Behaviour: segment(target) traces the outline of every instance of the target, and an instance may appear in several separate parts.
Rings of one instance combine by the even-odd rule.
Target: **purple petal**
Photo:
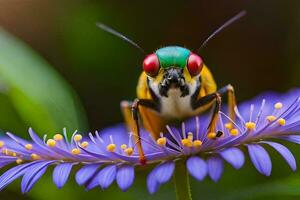
[[[99,185],[100,185],[102,189],[106,189],[107,188],[112,184],[115,179],[117,171],[117,167],[115,165],[112,165],[108,166],[102,169],[99,173],[98,182],[99,180]]]
[[[118,186],[120,187],[122,191],[126,191],[132,184],[134,180],[134,167],[132,166],[127,165],[119,168],[117,172],[116,178]]]
[[[175,168],[175,163],[172,161],[168,161],[170,162],[165,162],[159,165],[155,168],[155,176],[158,183],[162,184],[168,182],[172,176]]]
[[[41,146],[45,146],[44,145],[43,139],[42,141],[39,136],[34,132],[32,128],[28,128],[30,129],[28,130],[29,134],[33,141]]]
[[[63,157],[71,158],[72,159],[76,160],[76,156],[72,154],[72,153],[65,150],[56,146],[54,147],[52,147],[51,150],[57,154]],[[80,155],[77,155],[78,158]]]
[[[115,142],[117,146],[121,146],[120,145],[128,142],[128,132],[126,126],[124,124],[120,124],[118,125],[114,125],[116,126],[106,128],[101,131],[101,136],[105,143],[110,142],[110,136],[114,136],[115,137],[119,139],[114,141]]]
[[[287,136],[282,136],[278,138],[282,139],[287,140],[287,141],[295,143],[300,144],[300,135],[289,135]]]
[[[148,176],[147,179],[147,185],[149,193],[151,194],[155,193],[158,189],[160,185],[168,181],[170,181],[169,180],[173,174],[175,167],[175,163],[171,161],[167,162],[162,163],[154,168]]]
[[[267,176],[269,176],[271,173],[272,168],[272,164],[268,153],[264,148],[259,145],[255,144],[250,144],[246,147],[248,147],[248,151],[252,162],[256,169],[261,173]]]
[[[202,181],[205,177],[207,174],[207,166],[206,162],[202,159],[196,156],[192,156],[194,157],[190,157],[187,161],[187,168],[190,174],[196,179],[200,181]]]
[[[147,187],[150,194],[151,194],[155,193],[158,189],[160,185],[157,181],[156,178],[156,171],[154,168],[154,171],[153,169],[147,177]]]
[[[84,166],[76,173],[76,177],[75,177],[78,184],[78,185],[82,185],[86,183],[89,179],[91,179],[94,174],[95,176],[95,174],[98,169],[100,165],[101,164],[89,164]]]
[[[21,187],[22,192],[25,193],[29,192],[34,185],[42,176],[46,171],[48,166],[55,161],[48,161],[46,162],[42,161],[40,162],[35,164],[29,167],[27,171],[24,175],[22,180]]]
[[[93,152],[84,148],[80,147],[80,149],[89,155],[96,158],[103,160],[108,160],[111,158],[109,156],[105,155],[102,154],[97,152]]]
[[[243,152],[239,149],[234,147],[223,150],[223,151],[220,152],[221,157],[229,163],[236,169],[240,169],[243,166],[245,159]]]
[[[34,143],[38,144],[37,145],[43,153],[44,154],[51,157],[52,156],[54,156],[52,155],[57,153],[54,152],[46,146],[43,140],[41,140],[39,136],[34,132],[32,128],[28,128],[30,129],[28,131],[30,136]]]
[[[16,157],[4,156],[0,156],[0,169],[5,166],[11,163],[16,161],[18,159]]]
[[[0,162],[0,169],[5,166],[13,162],[14,161],[7,161],[3,162],[4,161]]]
[[[92,176],[90,180],[86,183],[85,182],[86,186],[86,189],[89,190],[93,189],[94,188],[99,185],[99,176],[100,172],[99,172],[94,176]]]
[[[67,181],[71,171],[73,164],[74,163],[63,163],[58,165],[57,165],[54,170],[53,175],[53,180],[55,184],[58,188],[62,188],[65,184]]]
[[[223,163],[222,159],[221,159],[218,157],[211,157],[211,158],[207,160],[208,173],[212,180],[216,182],[219,180],[223,172]]]
[[[278,143],[266,141],[265,141],[261,143],[265,143],[273,147],[286,161],[293,171],[295,171],[297,167],[296,165],[296,161],[293,155],[289,150],[289,149],[282,145]]]
[[[1,156],[0,154],[0,163],[5,162],[13,162],[17,160],[17,158],[12,156]]]
[[[18,144],[20,144],[23,148],[26,144],[30,143],[29,142],[17,136],[12,133],[8,132],[6,132],[6,135]]]
[[[16,166],[10,169],[3,174],[1,175],[0,180],[0,191],[13,181],[21,176],[25,173],[29,166],[30,166],[36,163],[37,162],[30,162],[32,163],[28,163]]]

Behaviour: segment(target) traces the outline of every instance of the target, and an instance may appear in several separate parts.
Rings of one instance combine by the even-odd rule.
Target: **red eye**
[[[191,76],[195,76],[199,74],[201,71],[203,67],[203,62],[201,58],[197,55],[193,53],[189,56],[187,66],[189,72]]]
[[[143,67],[144,71],[148,74],[146,75],[153,76],[157,75],[160,67],[159,61],[157,55],[153,53],[153,54],[148,55],[144,60],[143,63]]]

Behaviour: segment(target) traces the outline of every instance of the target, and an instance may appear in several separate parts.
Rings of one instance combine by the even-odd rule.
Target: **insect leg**
[[[224,133],[220,132],[217,132],[216,134],[216,126],[218,119],[218,114],[220,110],[221,106],[221,97],[220,93],[216,92],[207,95],[193,102],[192,103],[193,110],[208,104],[215,100],[215,105],[213,111],[212,117],[208,127],[208,137],[214,137],[212,138],[219,137]]]
[[[146,99],[135,99],[132,105],[132,117],[135,123],[134,130],[133,128],[134,134],[135,136],[136,134],[136,142],[138,149],[140,158],[140,162],[142,165],[146,164],[146,160],[142,147],[140,135],[140,130],[138,113],[139,111],[139,106],[142,106],[153,109],[154,110],[158,110],[158,106],[157,105],[154,101]]]
[[[158,110],[158,107],[156,103],[151,100],[143,99],[135,99],[133,103],[125,101],[122,101],[121,106],[125,120],[126,123],[128,127],[133,133],[134,139],[137,146],[140,158],[140,163],[142,164],[146,164],[146,160],[142,147],[140,135],[139,114],[139,107],[141,106],[152,109],[153,110]]]
[[[220,110],[221,106],[221,97],[225,94],[229,95],[228,96],[228,109],[229,117],[233,120],[235,120],[235,114],[234,110],[236,106],[236,101],[233,87],[230,85],[228,85],[220,89],[215,93],[210,94],[203,97],[192,103],[193,109],[196,109],[209,103],[215,100],[215,104],[212,117],[208,127],[208,137],[209,137],[213,138],[222,136],[224,134],[220,131],[216,131],[216,126],[218,119],[218,114]],[[231,128],[233,124],[228,124],[229,128]]]
[[[221,95],[227,94],[228,102],[228,114],[231,120],[234,121],[235,121],[236,116],[235,111],[236,103],[236,99],[233,86],[229,84],[228,85],[224,87],[217,91]],[[230,130],[232,128],[232,124],[231,122],[226,125]]]

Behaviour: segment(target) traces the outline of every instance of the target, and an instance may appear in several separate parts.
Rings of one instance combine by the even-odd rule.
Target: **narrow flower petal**
[[[62,188],[65,184],[68,179],[69,176],[73,165],[73,163],[63,163],[58,165],[57,165],[54,170],[53,175],[53,180],[55,184],[58,188]]]
[[[222,159],[221,159],[218,157],[212,157],[207,160],[208,173],[212,180],[216,182],[220,179],[223,172],[223,168],[224,168]]]
[[[152,194],[156,192],[160,186],[160,185],[169,181],[173,174],[175,167],[175,163],[171,161],[169,161],[160,164],[154,168],[148,176],[147,179],[147,187],[150,194]]]
[[[0,169],[5,166],[11,163],[16,161],[18,159],[15,157],[1,156],[0,157]]]
[[[284,136],[278,137],[281,139],[282,139],[295,143],[300,144],[300,135],[287,135],[289,136]]]
[[[98,179],[99,177],[99,185],[100,185],[102,189],[106,189],[107,188],[112,184],[115,179],[117,171],[117,167],[115,165],[112,165],[108,166],[102,169],[99,174]]]
[[[8,161],[4,162],[0,162],[0,170],[3,166],[4,167],[9,164],[13,162],[14,161]]]
[[[239,149],[235,147],[233,147],[224,150],[220,152],[221,157],[229,163],[236,169],[240,169],[243,166],[245,159],[243,152]]]
[[[272,165],[268,152],[261,146],[257,144],[249,144],[248,147],[248,151],[252,162],[256,169],[261,173],[267,176],[269,176],[271,173]]]
[[[84,185],[87,181],[91,179],[92,176],[94,176],[100,165],[101,164],[89,164],[85,166],[84,166],[77,172],[75,177],[76,181],[78,184],[79,185]]]
[[[162,184],[168,182],[172,176],[175,168],[175,163],[172,161],[167,161],[169,162],[165,162],[157,166],[155,170],[155,176],[158,183]]]
[[[10,169],[3,174],[1,175],[0,180],[0,191],[5,187],[16,179],[23,175],[26,171],[28,167],[36,163],[34,162],[30,163],[28,163],[21,165],[19,165]]]
[[[54,154],[56,154],[52,151],[46,146],[45,145],[44,141],[40,139],[38,135],[34,132],[32,128],[28,128],[30,129],[28,131],[31,138],[33,142],[37,144],[38,147],[39,145],[39,148],[43,151],[45,155],[50,156]]]
[[[29,192],[34,185],[43,175],[46,171],[48,166],[55,161],[49,161],[45,162],[41,161],[41,162],[35,164],[29,167],[23,177],[21,185],[21,189],[23,193],[25,193]]]
[[[205,177],[207,174],[207,166],[206,162],[202,159],[196,156],[195,156],[188,158],[186,165],[187,163],[187,168],[190,174],[196,179],[200,181],[202,181]]]
[[[32,128],[29,128],[28,131],[31,138],[35,143],[40,145],[41,146],[45,145],[44,144],[44,143],[40,138],[33,130]]]
[[[156,178],[156,173],[155,168],[154,171],[153,169],[147,177],[147,187],[150,194],[151,194],[155,193],[158,189],[160,185],[157,181]]]
[[[5,162],[14,162],[17,158],[16,157],[4,156],[0,156],[0,163]]]
[[[261,142],[267,144],[274,148],[286,161],[293,171],[295,171],[297,167],[296,165],[296,161],[293,155],[289,150],[289,149],[282,145],[278,143],[266,141],[263,141],[265,142]]]
[[[94,188],[99,185],[99,176],[100,172],[96,172],[98,173],[96,175],[91,177],[91,181],[90,179],[86,184],[85,182],[86,186],[86,190],[90,190]]]
[[[134,167],[132,166],[127,165],[120,167],[117,172],[116,178],[118,186],[120,187],[122,191],[126,191],[132,184],[134,180]]]
[[[25,140],[9,132],[5,132],[7,133],[5,134],[17,143],[21,145],[26,146],[24,145],[28,143],[29,142]]]

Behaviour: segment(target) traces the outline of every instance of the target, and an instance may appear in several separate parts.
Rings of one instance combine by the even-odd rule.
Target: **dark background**
[[[178,0],[168,1],[109,1],[33,0],[0,0],[0,25],[12,34],[24,41],[49,62],[73,88],[77,93],[82,103],[87,115],[90,130],[100,129],[122,121],[122,117],[119,108],[119,102],[124,99],[132,100],[135,96],[135,89],[138,77],[142,70],[141,65],[144,56],[129,44],[96,28],[95,23],[100,21],[114,28],[135,41],[150,53],[165,45],[180,45],[195,50],[217,28],[228,19],[242,10],[247,10],[248,14],[236,23],[220,33],[202,50],[201,55],[213,73],[219,87],[229,83],[235,86],[237,98],[239,102],[253,97],[261,92],[268,90],[284,91],[300,85],[300,59],[299,55],[300,17],[300,1],[287,1],[273,0],[257,1],[220,0],[182,1]],[[212,188],[218,190],[227,184],[231,184],[231,179],[228,175],[217,187],[209,181],[200,187],[207,192],[203,196],[209,197]],[[250,182],[244,181],[246,185],[267,181],[259,175]],[[246,176],[249,170],[255,176],[254,168],[240,172],[240,176]],[[289,176],[289,171],[282,175],[277,168],[278,177]],[[142,197],[144,191],[146,196],[150,198],[144,188],[140,194],[133,197]],[[109,196],[117,188],[113,188],[104,194]],[[66,195],[73,190],[66,190],[59,193]],[[167,186],[161,195],[169,194]],[[137,187],[131,190],[131,194],[136,194]],[[88,194],[97,198],[97,192]],[[145,183],[143,178],[140,182],[145,189]],[[42,198],[33,195],[29,198]],[[197,188],[202,183],[195,183]],[[79,194],[87,195],[82,190]],[[43,190],[42,183],[38,189]],[[52,191],[56,191],[51,184]],[[34,194],[43,193],[35,191]],[[240,178],[236,174],[235,179]]]

